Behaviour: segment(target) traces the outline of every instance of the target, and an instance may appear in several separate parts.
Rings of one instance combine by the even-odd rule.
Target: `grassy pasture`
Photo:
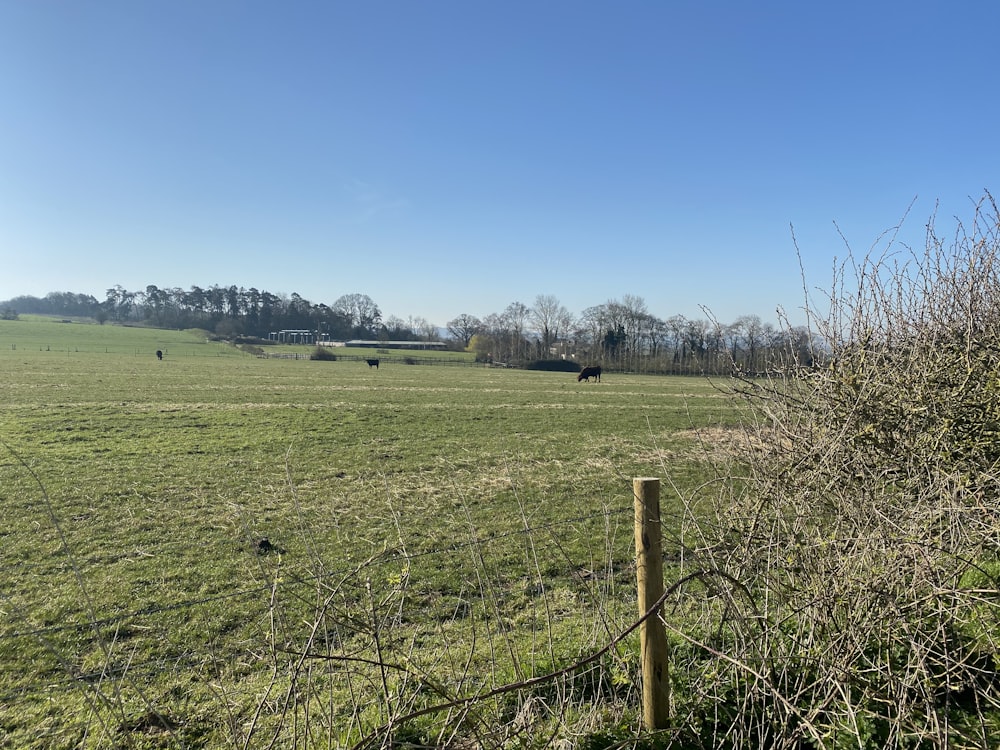
[[[130,355],[138,357],[153,356],[158,349],[175,356],[247,356],[234,348],[207,341],[205,331],[173,331],[141,327],[123,327],[110,324],[101,325],[89,319],[67,319],[63,322],[53,318],[27,315],[16,321],[0,321],[0,347],[6,355],[20,351],[22,358],[27,351]]]
[[[602,383],[577,383],[572,374],[392,364],[374,371],[361,362],[257,359],[198,334],[35,319],[0,322],[0,539],[4,556],[0,628],[0,747],[251,747],[350,744],[399,713],[442,695],[464,695],[561,666],[605,643],[634,617],[631,477],[666,476],[684,491],[710,476],[691,429],[733,422],[733,405],[705,380],[608,374]],[[634,721],[634,656],[625,648],[594,696],[626,694],[615,720]],[[681,511],[666,484],[662,502],[667,519]],[[407,663],[389,674],[367,661]],[[514,707],[497,704],[497,722]]]

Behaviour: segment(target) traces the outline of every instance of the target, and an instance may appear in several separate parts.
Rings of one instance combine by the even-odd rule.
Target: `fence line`
[[[616,565],[618,545],[607,547],[607,561],[602,556],[600,570],[606,562],[607,583],[596,582],[597,576],[581,575],[581,567],[571,554],[564,552],[557,564],[551,559],[546,563],[544,576],[536,560],[533,572],[530,558],[527,563],[529,581],[539,580],[533,596],[541,596],[547,614],[550,606],[550,586],[556,586],[565,577],[568,581],[568,589],[573,596],[591,600],[595,612],[599,612],[600,625],[597,629],[597,640],[590,642],[582,656],[579,652],[569,655],[568,662],[555,660],[555,654],[551,664],[546,663],[539,673],[533,670],[523,674],[518,666],[515,679],[504,680],[485,691],[474,687],[464,695],[460,691],[457,697],[440,694],[444,701],[421,707],[411,707],[410,713],[390,717],[387,724],[378,724],[364,730],[369,732],[352,748],[368,747],[369,738],[374,739],[391,730],[397,721],[442,712],[452,706],[469,707],[495,696],[527,690],[575,675],[586,675],[609,653],[615,652],[615,664],[621,661],[620,646],[636,629],[641,633],[640,662],[642,666],[642,697],[647,729],[655,731],[669,726],[666,699],[653,705],[660,718],[650,721],[646,696],[655,690],[664,695],[662,680],[667,679],[667,656],[665,642],[660,652],[662,656],[655,683],[651,683],[650,672],[646,667],[650,650],[647,633],[653,628],[662,635],[661,608],[664,599],[662,569],[663,556],[659,540],[659,480],[644,480],[634,479],[633,484],[633,505],[606,506],[602,510],[531,524],[524,518],[522,527],[498,532],[492,531],[482,534],[478,526],[470,525],[469,537],[462,540],[412,553],[401,547],[388,549],[366,560],[332,570],[323,570],[322,559],[308,555],[307,562],[314,561],[313,569],[322,571],[308,575],[296,575],[285,569],[282,578],[239,590],[195,598],[164,605],[155,605],[82,623],[71,623],[0,635],[0,643],[17,638],[33,638],[42,644],[52,660],[46,659],[37,672],[21,675],[23,680],[14,680],[0,696],[0,704],[16,705],[17,701],[45,693],[51,701],[53,694],[69,695],[82,690],[85,698],[93,691],[101,698],[111,694],[117,695],[122,686],[135,686],[136,678],[153,677],[167,670],[174,672],[181,670],[195,674],[216,669],[245,652],[227,650],[225,654],[217,654],[200,642],[186,647],[178,654],[158,647],[148,650],[149,657],[138,662],[128,650],[115,650],[113,659],[110,650],[105,648],[105,658],[100,665],[84,671],[75,650],[65,650],[63,644],[53,644],[45,637],[61,632],[73,630],[83,633],[88,640],[116,639],[118,631],[102,633],[100,629],[137,619],[133,627],[155,633],[169,625],[168,621],[151,620],[152,616],[163,613],[190,609],[219,601],[245,597],[258,597],[259,601],[246,607],[240,618],[248,629],[248,636],[273,640],[274,657],[289,658],[298,663],[307,658],[325,658],[335,661],[352,662],[357,654],[347,649],[341,641],[342,628],[346,627],[348,636],[355,633],[352,615],[353,607],[327,609],[327,603],[318,608],[303,621],[296,618],[294,607],[286,611],[286,606],[309,599],[294,593],[294,589],[310,584],[316,585],[330,578],[340,579],[335,587],[328,589],[331,593],[341,590],[342,585],[347,584],[344,590],[349,598],[366,575],[365,589],[371,594],[369,568],[394,563],[407,564],[414,560],[442,555],[450,555],[459,550],[483,546],[514,537],[527,537],[599,519],[624,518],[631,514],[636,524],[635,535],[637,547],[636,570],[648,568],[659,577],[658,585],[643,590],[641,575],[637,598],[639,605],[638,619],[628,619],[624,625],[603,615],[605,605],[603,597],[618,599],[615,581],[621,569]],[[509,581],[501,575],[486,589],[473,587],[471,592],[463,585],[460,592],[444,588],[441,592],[449,604],[454,598],[457,605],[450,618],[464,618],[466,609],[482,605],[488,608],[491,597],[496,595],[489,589],[497,583],[505,587]],[[302,623],[309,630],[309,617],[316,617],[314,628],[322,623],[334,633],[334,644],[314,655],[308,642],[300,642]],[[358,660],[383,669],[383,681],[385,667],[395,668],[391,662],[385,662],[379,645],[383,627],[393,627],[381,622],[381,616],[372,622],[374,630],[362,628],[355,634],[375,644],[377,656],[375,661]],[[387,602],[399,600],[399,607],[406,600],[409,585],[402,583],[410,576],[402,575],[398,583],[392,585],[378,606],[385,607]],[[640,539],[646,539],[650,527],[640,526],[640,522],[654,524],[657,538],[647,551],[652,553],[656,559],[643,562],[639,554]],[[481,550],[476,552],[477,564],[489,569],[507,554],[508,547],[504,546],[485,556]],[[640,488],[640,482],[655,482],[655,493],[650,493]],[[598,680],[605,679],[603,668],[597,667]],[[528,557],[534,555],[535,541],[527,543],[532,550]],[[648,598],[649,592],[655,594],[656,600],[652,601]],[[291,678],[293,685],[299,677],[294,673]],[[385,610],[389,613],[397,606],[393,604]],[[376,602],[373,598],[371,603],[373,615]],[[554,539],[557,547],[562,549],[558,539]],[[276,636],[280,636],[283,646],[278,643]],[[651,498],[655,501],[655,506],[647,501]],[[584,680],[594,679],[584,676]],[[0,591],[0,597],[6,598]],[[269,621],[271,630],[267,630]]]
[[[442,358],[389,355],[380,354],[374,355],[346,355],[337,353],[330,359],[322,359],[317,361],[338,362],[359,362],[363,363],[373,359],[378,359],[381,364],[388,363],[406,365],[437,366],[486,367],[485,363],[472,361]],[[311,361],[313,358],[311,353],[285,352],[273,352],[263,351],[254,355],[260,359],[299,360]]]
[[[218,601],[246,596],[272,590],[272,584],[268,583],[245,589],[196,598],[170,604],[151,606],[90,621],[61,624],[23,631],[14,631],[0,635],[0,642],[16,638],[41,637],[55,633],[73,630],[77,631],[117,624],[133,619],[176,610],[191,608]],[[449,553],[515,536],[524,536],[586,521],[618,514],[625,515],[632,512],[632,507],[616,508],[549,522],[535,526],[494,533],[432,549],[413,553],[401,553],[396,549],[388,550],[380,555],[365,562],[366,567],[383,565],[398,560],[414,560],[426,557]],[[340,577],[350,573],[353,568],[342,568],[336,570],[297,577],[282,584],[290,588],[319,582],[331,578]]]
[[[616,516],[625,516],[633,512],[631,507],[622,506],[551,521],[529,527],[482,535],[476,534],[474,538],[411,554],[392,549],[355,566],[284,580],[277,589],[287,591],[306,585],[314,585],[330,578],[342,578],[353,572],[359,572],[370,567],[446,554],[516,536],[526,536],[577,524],[585,521]],[[67,692],[79,689],[80,684],[123,677],[127,673],[154,674],[163,670],[165,664],[176,670],[178,663],[192,668],[204,663],[204,656],[193,652],[167,658],[153,658],[140,662],[129,661],[120,665],[104,664],[100,670],[90,673],[69,673],[62,679],[35,680],[0,694],[0,703],[41,690],[49,691],[58,690]],[[157,605],[81,623],[71,623],[0,634],[0,642],[23,638],[42,639],[60,632],[94,630],[171,611],[191,609],[214,602],[263,594],[275,589],[275,583],[267,583],[236,591],[196,598],[165,605]],[[571,565],[565,568],[564,573],[570,579],[578,578],[579,566]],[[588,585],[582,581],[577,581],[578,585]],[[48,649],[54,649],[50,644],[45,644]]]

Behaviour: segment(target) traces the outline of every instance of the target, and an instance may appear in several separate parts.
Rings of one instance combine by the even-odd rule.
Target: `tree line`
[[[692,319],[677,315],[664,319],[651,314],[642,297],[630,295],[585,309],[581,314],[574,316],[553,295],[538,295],[532,308],[518,302],[512,303],[501,313],[491,314],[482,319],[464,314],[447,324],[451,336],[476,352],[479,359],[520,365],[532,359],[561,358],[582,363],[601,363],[606,367],[621,371],[687,374],[740,372],[749,375],[761,374],[788,361],[811,364],[815,342],[806,327],[774,326],[755,315],[745,315],[728,324],[708,319]]]
[[[107,290],[103,302],[91,295],[52,291],[44,297],[20,296],[0,304],[3,309],[20,313],[91,317],[101,322],[140,323],[156,327],[182,329],[202,328],[224,338],[255,338],[266,342],[272,332],[283,330],[307,330],[317,332],[332,340],[353,339],[429,340],[438,338],[438,329],[419,317],[404,321],[393,316],[384,319],[378,306],[369,296],[362,294],[345,294],[331,304],[315,304],[296,293],[289,295],[277,294],[251,287],[221,286],[181,288],[160,288],[152,284],[141,290],[131,291],[117,285]]]
[[[813,341],[807,329],[769,324],[756,315],[745,315],[728,324],[678,315],[663,319],[651,314],[643,298],[631,295],[590,307],[575,316],[553,295],[538,295],[532,305],[512,301],[503,311],[480,318],[464,312],[446,323],[447,337],[455,348],[474,351],[480,361],[522,366],[534,360],[564,359],[584,364],[598,362],[611,369],[636,372],[713,373],[740,371],[750,374],[762,372],[791,357],[800,362],[810,362]],[[166,328],[203,328],[222,338],[268,340],[272,332],[283,330],[309,330],[331,340],[431,341],[441,339],[442,332],[422,317],[384,317],[378,305],[367,294],[344,294],[330,305],[313,303],[295,293],[288,296],[236,285],[161,289],[153,284],[132,292],[118,285],[108,289],[103,302],[91,295],[54,291],[43,297],[19,296],[0,304],[5,318],[21,313],[90,317],[102,322],[137,323]]]

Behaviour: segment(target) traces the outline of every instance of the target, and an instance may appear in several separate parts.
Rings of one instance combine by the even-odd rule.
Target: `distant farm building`
[[[318,341],[322,336],[315,331],[304,329],[283,329],[283,330],[269,333],[268,340],[284,343],[310,344]]]
[[[269,333],[268,338],[272,342],[294,344],[314,344],[327,347],[345,347],[390,349],[445,350],[449,347],[446,343],[438,341],[429,342],[425,341],[397,341],[363,340],[335,341],[330,340],[329,334],[307,329],[285,329]]]
[[[443,342],[411,341],[354,340],[353,340],[342,342],[317,342],[323,346],[338,346],[360,348],[393,349],[442,350],[447,349],[447,344]]]

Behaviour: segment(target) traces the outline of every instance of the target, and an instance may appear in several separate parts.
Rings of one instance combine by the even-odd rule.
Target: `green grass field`
[[[691,429],[733,422],[733,404],[705,380],[606,374],[603,383],[577,383],[573,374],[393,364],[370,370],[363,362],[258,359],[199,334],[32,319],[0,322],[0,538],[4,558],[0,630],[0,747],[346,747],[410,709],[445,696],[465,695],[560,667],[604,644],[635,616],[631,478],[660,475],[686,491],[709,474]],[[601,675],[593,699],[617,705],[614,721],[634,720],[634,655],[625,647]],[[447,720],[431,717],[393,732],[440,737]],[[478,709],[503,722],[512,705],[496,701]],[[668,482],[662,500],[665,518],[681,512]],[[571,724],[567,715],[544,725]]]

